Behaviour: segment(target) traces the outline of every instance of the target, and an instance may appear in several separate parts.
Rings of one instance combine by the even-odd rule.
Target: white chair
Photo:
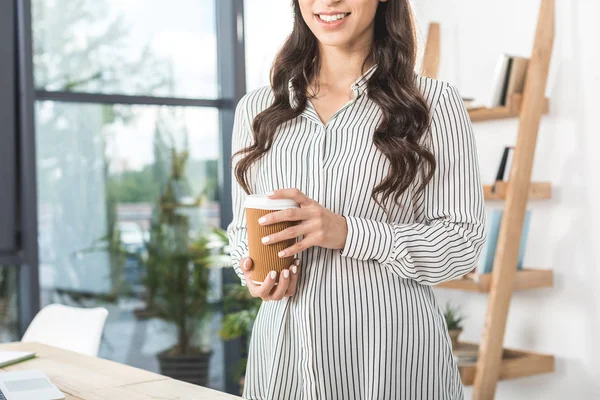
[[[104,327],[108,312],[105,308],[92,308],[88,309],[71,307],[58,304],[51,304],[39,311],[27,329],[22,339],[23,342],[36,342],[92,356],[97,356]]]

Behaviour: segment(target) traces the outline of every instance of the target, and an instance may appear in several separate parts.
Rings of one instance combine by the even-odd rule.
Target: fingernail
[[[270,241],[270,237],[269,236],[265,236],[267,237],[264,237],[261,239],[262,243],[268,243]]]
[[[271,271],[270,274],[271,279],[276,279],[277,274],[276,271]]]
[[[264,224],[266,221],[266,217],[262,217],[261,218],[260,217],[258,221],[260,224]]]
[[[266,196],[273,196],[274,195],[274,191],[271,191],[267,193]]]
[[[294,262],[295,265],[299,266],[300,264],[300,259],[295,259]]]
[[[293,267],[292,265],[292,270],[293,274],[296,274],[297,272],[297,267],[295,264]]]
[[[289,278],[289,270],[284,270],[283,273],[284,278]]]
[[[285,251],[282,251],[278,253],[279,258],[280,257],[284,257],[285,255]]]
[[[246,269],[247,271],[248,267],[249,259],[246,259],[243,264],[244,269]]]

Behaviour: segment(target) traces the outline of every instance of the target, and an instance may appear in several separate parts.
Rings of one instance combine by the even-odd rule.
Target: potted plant
[[[179,152],[172,150],[170,175],[160,198],[158,214],[150,241],[153,247],[145,264],[151,268],[155,278],[152,299],[152,310],[155,316],[174,325],[177,332],[177,340],[175,345],[158,354],[161,373],[173,378],[204,386],[208,384],[208,370],[211,353],[207,345],[201,343],[203,338],[197,335],[207,317],[211,315],[215,305],[208,302],[209,275],[210,268],[222,264],[228,237],[218,227],[208,231],[195,232],[191,229],[190,219],[203,201],[201,197],[195,199],[189,195],[189,187],[184,178],[185,165],[188,157],[187,151]]]
[[[462,313],[459,306],[452,306],[450,302],[448,302],[444,311],[444,315],[449,335],[450,336],[453,350],[458,347],[458,339],[463,330],[462,322],[464,321],[465,317]]]
[[[236,369],[234,379],[239,381],[240,387],[240,394],[243,389],[247,360],[247,352],[251,330],[261,304],[263,299],[252,297],[246,287],[236,284],[232,284],[227,286],[224,301],[224,316],[221,329],[218,334],[225,340],[232,340],[237,338],[241,339],[242,348],[244,352]]]
[[[173,251],[163,254],[164,263],[160,264],[161,268],[161,278],[156,291],[153,309],[157,317],[174,324],[177,332],[177,341],[174,346],[158,354],[161,374],[177,379],[204,386],[208,384],[208,371],[211,352],[207,345],[202,343],[202,337],[198,337],[197,333],[202,331],[201,326],[212,313],[215,307],[207,301],[207,296],[209,284],[209,268],[215,265],[213,261],[214,252],[213,247],[214,235],[202,234],[186,249],[176,250],[180,245],[173,241]]]

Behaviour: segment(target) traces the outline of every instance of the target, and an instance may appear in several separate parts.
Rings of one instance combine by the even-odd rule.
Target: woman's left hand
[[[279,257],[289,257],[313,246],[318,246],[331,249],[340,249],[344,247],[347,235],[347,225],[344,217],[334,213],[308,197],[297,188],[276,190],[267,196],[271,199],[290,199],[299,204],[300,208],[291,208],[270,213],[259,219],[260,225],[268,225],[284,221],[301,221],[301,222],[280,232],[262,238],[263,244],[271,244],[286,240],[304,236],[303,239],[279,253]]]

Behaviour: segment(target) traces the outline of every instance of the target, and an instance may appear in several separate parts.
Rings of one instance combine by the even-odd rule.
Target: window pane
[[[37,88],[55,91],[69,91],[199,98],[216,98],[219,93],[217,74],[215,7],[215,0],[177,0],[148,2],[144,0],[33,0],[33,22],[35,78]]]
[[[269,74],[272,63],[278,51],[293,28],[293,19],[291,10],[290,1],[272,0],[244,0],[245,27],[246,74],[248,90],[252,90],[269,84]],[[265,21],[270,21],[266,25]]]
[[[184,217],[189,237],[195,237],[209,228],[219,226],[218,170],[219,156],[219,122],[217,109],[183,107],[80,104],[43,101],[37,103],[37,162],[40,263],[40,281],[43,304],[58,302],[82,306],[102,305],[110,310],[100,356],[158,372],[157,353],[173,345],[176,335],[171,324],[155,318],[136,320],[137,310],[144,310],[151,288],[147,279],[152,245],[163,245],[154,224],[162,223],[168,218]],[[220,371],[218,341],[207,343],[214,350],[210,370]],[[218,279],[220,270],[211,271],[211,279]],[[176,203],[177,213],[169,214],[168,210]],[[171,237],[178,246],[180,236]],[[185,159],[186,148],[190,157]],[[212,385],[218,387],[213,378]]]
[[[18,301],[17,297],[18,279],[18,269],[13,266],[0,266],[0,343],[15,341],[20,339],[18,336]]]

